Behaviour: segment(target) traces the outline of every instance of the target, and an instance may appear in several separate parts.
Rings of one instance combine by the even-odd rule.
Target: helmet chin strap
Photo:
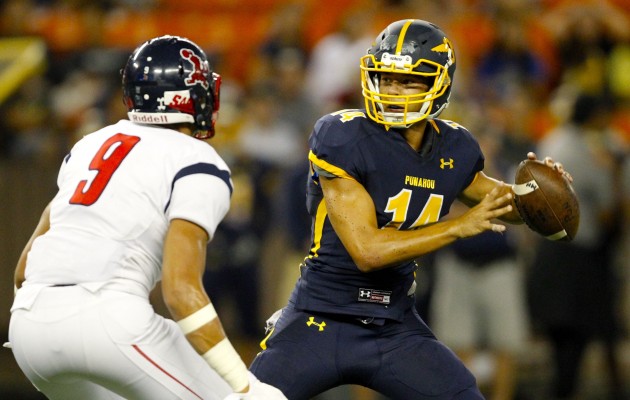
[[[408,124],[404,124],[401,120],[405,114],[397,113],[380,112],[381,115],[386,122],[392,123],[391,128],[395,129],[399,129],[408,128],[425,118],[420,118],[425,114],[418,112],[410,112],[406,114],[407,119],[418,119],[418,120]]]

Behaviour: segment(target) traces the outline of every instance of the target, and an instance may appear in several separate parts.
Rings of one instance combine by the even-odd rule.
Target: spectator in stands
[[[538,147],[538,151],[563,160],[563,165],[579,178],[574,180],[573,185],[580,202],[580,228],[574,240],[568,243],[539,240],[535,259],[529,273],[528,282],[529,301],[533,320],[551,342],[554,375],[551,394],[557,399],[571,399],[579,392],[580,370],[588,344],[597,340],[602,341],[606,348],[608,375],[612,392],[620,394],[622,381],[617,349],[620,325],[617,313],[618,300],[617,279],[611,257],[614,251],[621,221],[618,217],[619,206],[615,194],[614,177],[616,164],[609,147],[611,105],[604,97],[589,95],[580,95],[574,103],[569,120],[547,135]]]
[[[359,107],[363,105],[361,94],[354,84],[359,78],[360,72],[356,60],[360,58],[371,45],[375,33],[372,26],[373,16],[369,9],[357,9],[343,16],[340,28],[336,31],[324,36],[313,48],[307,71],[306,86],[309,93],[319,108],[321,112],[330,112],[337,109]]]
[[[458,354],[475,375],[482,391],[491,400],[510,400],[516,398],[518,377],[518,360],[529,336],[529,326],[525,302],[524,267],[519,249],[519,228],[514,228],[500,235],[486,232],[463,241],[457,241],[436,254],[435,268],[436,280],[432,305],[432,326],[437,336]],[[500,138],[485,134],[478,137],[486,158],[486,170],[507,181],[514,175],[509,166],[515,164],[505,158]],[[455,215],[465,210],[461,207],[453,210]]]

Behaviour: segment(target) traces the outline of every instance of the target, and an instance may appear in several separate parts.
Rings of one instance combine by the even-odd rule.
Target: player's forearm
[[[203,271],[202,255],[192,256],[196,253],[187,247],[193,246],[188,240],[180,242],[174,239],[172,234],[169,238],[169,244],[180,245],[180,251],[176,253],[169,251],[170,246],[165,249],[163,268],[162,292],[165,304],[173,320],[177,321],[194,348],[202,355],[226,337],[217,314],[202,284],[200,272],[195,275],[194,270]]]
[[[167,308],[193,347],[215,371],[225,379],[235,392],[246,391],[249,387],[248,369],[226,336],[217,313],[203,287],[202,280],[205,262],[207,235],[203,229],[197,225],[183,220],[173,220],[169,228],[165,241],[163,259],[162,291]]]
[[[25,275],[26,261],[27,255],[30,250],[30,242],[23,250],[19,258],[14,274],[14,287],[17,289],[21,287],[25,279]]]
[[[165,296],[165,302],[171,314],[193,347],[215,371],[225,379],[235,392],[246,391],[250,385],[246,366],[227,337],[216,311],[202,287],[195,287],[195,285],[182,284],[176,285],[177,290],[169,290],[170,286],[168,284],[166,290],[169,294]]]
[[[513,197],[511,192],[504,193],[496,187],[478,204],[458,217],[429,225],[410,231],[400,231],[392,229],[374,229],[371,224],[364,225],[353,231],[345,229],[343,237],[349,238],[353,232],[357,238],[352,240],[347,239],[351,244],[344,243],[361,271],[366,272],[388,267],[399,263],[414,259],[443,247],[459,239],[475,236],[487,230],[502,232],[506,229],[504,225],[494,223],[493,220],[513,211],[513,207],[510,203]]]
[[[426,226],[410,231],[400,231],[393,228],[378,229],[358,242],[366,244],[363,248],[355,252],[353,259],[362,272],[371,272],[404,263],[435,251],[451,243],[460,238],[460,233],[456,222],[450,220]]]
[[[25,279],[25,272],[27,256],[35,239],[48,231],[50,227],[50,202],[45,208],[35,229],[29,240],[25,246],[18,260],[14,274],[14,284],[16,288],[20,288]]]
[[[163,279],[162,286],[162,293],[166,307],[167,307],[172,318],[177,321],[189,315],[208,304],[210,301],[208,296],[203,288],[201,282],[191,282],[182,276],[172,281]],[[164,265],[164,270],[168,269],[168,265]]]
[[[522,224],[523,220],[517,210],[514,198],[513,185],[509,184],[487,176],[483,173],[479,173],[474,183],[472,184],[458,197],[461,202],[471,208],[478,204],[482,201],[486,194],[490,192],[493,188],[498,187],[500,196],[510,193],[512,196],[510,203],[513,209],[500,217],[499,218],[500,220],[511,224]]]
[[[180,326],[187,338],[198,353],[203,354],[226,337],[215,309],[206,293],[200,284],[188,284],[181,281],[176,285],[171,285],[165,281],[162,286],[164,301],[172,317]]]
[[[212,304],[208,302],[185,317],[176,319],[178,324],[192,346],[217,373],[222,376],[235,392],[244,392],[248,390],[249,386],[248,370],[242,359],[227,337],[220,320]],[[188,304],[186,308],[194,308]]]

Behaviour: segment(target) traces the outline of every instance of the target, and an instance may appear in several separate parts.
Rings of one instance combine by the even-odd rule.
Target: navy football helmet
[[[214,137],[214,125],[218,116],[221,77],[211,70],[206,54],[198,45],[185,38],[167,35],[152,39],[137,47],[129,58],[122,72],[123,100],[127,108],[129,119],[133,122],[152,124],[166,124],[189,123],[194,125],[194,137],[201,139]]]
[[[408,127],[421,120],[435,118],[447,107],[455,71],[455,54],[452,44],[439,27],[426,21],[409,19],[395,22],[386,27],[377,37],[373,45],[361,59],[360,66],[361,70],[362,92],[369,117],[378,123],[395,128]],[[415,75],[425,78],[429,87],[426,92],[413,95],[393,95],[381,93],[379,89],[379,76],[383,72]],[[385,112],[386,105],[393,105],[401,107],[401,112]],[[419,111],[411,111],[410,106],[415,110],[419,104]]]

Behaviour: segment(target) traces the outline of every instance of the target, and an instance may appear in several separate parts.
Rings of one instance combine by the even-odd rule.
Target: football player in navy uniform
[[[456,241],[487,231],[503,232],[506,227],[493,221],[497,218],[519,224],[521,219],[514,204],[512,186],[484,175],[484,157],[476,140],[468,130],[457,123],[436,118],[448,105],[456,64],[453,44],[435,24],[419,20],[403,20],[392,23],[380,34],[360,63],[365,109],[343,110],[324,116],[317,122],[309,139],[311,174],[307,189],[307,208],[312,217],[312,245],[301,267],[301,275],[286,307],[268,321],[270,331],[250,369],[260,380],[278,387],[291,400],[308,399],[331,388],[345,384],[357,384],[373,389],[393,399],[482,399],[474,377],[452,351],[437,340],[414,308],[416,258]],[[456,199],[472,207],[459,217],[439,222]],[[554,167],[563,174],[561,164]]]

